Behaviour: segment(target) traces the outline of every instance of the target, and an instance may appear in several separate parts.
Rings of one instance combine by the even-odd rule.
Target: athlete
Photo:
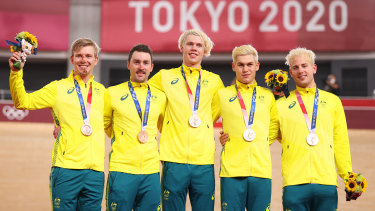
[[[256,73],[259,69],[258,53],[254,47],[250,45],[242,45],[233,49],[232,56],[233,60],[232,64],[232,68],[236,75],[236,80],[235,84],[219,90],[219,94],[224,134],[227,140],[221,154],[221,166],[220,170],[221,184],[221,204],[222,210],[230,211],[243,210],[253,211],[270,210],[272,169],[271,165],[269,128],[278,126],[275,99],[271,91],[268,89],[258,86],[255,79]]]
[[[164,93],[148,84],[148,76],[153,69],[152,50],[146,45],[140,44],[133,47],[130,52],[127,63],[127,67],[130,72],[130,81],[125,82],[108,88],[108,92],[106,96],[105,115],[105,129],[108,136],[111,137],[112,149],[110,154],[109,171],[107,190],[107,210],[126,211],[145,211],[160,210],[160,199],[161,195],[160,180],[160,173],[158,145],[156,138],[158,127],[161,129],[166,102],[166,98]]]
[[[14,105],[17,109],[30,110],[49,108],[51,109],[61,129],[53,146],[50,182],[50,188],[52,200],[52,210],[96,210],[100,211],[104,187],[104,155],[105,151],[104,141],[105,139],[103,115],[104,109],[104,97],[105,89],[103,85],[95,81],[92,72],[98,61],[99,48],[95,42],[89,39],[78,39],[72,43],[70,60],[74,66],[74,68],[69,77],[56,81],[51,82],[41,89],[32,93],[26,93],[23,78],[23,68],[25,64],[23,60],[20,71],[13,66],[15,61],[20,60],[20,52],[13,53],[9,60],[9,65],[11,70],[10,77],[10,89]]]
[[[179,37],[178,46],[183,56],[183,61],[181,66],[173,69],[161,69],[150,81],[150,85],[155,87],[162,91],[166,94],[168,102],[166,108],[160,143],[160,158],[163,162],[162,189],[162,205],[164,211],[174,211],[185,210],[187,193],[188,191],[193,211],[200,210],[209,211],[214,209],[215,180],[214,171],[214,165],[215,145],[213,133],[213,123],[219,118],[219,105],[217,95],[217,91],[224,86],[218,75],[202,69],[201,64],[203,56],[209,56],[213,43],[205,33],[196,29],[186,31]]]
[[[346,120],[344,110],[340,100],[337,96],[317,88],[314,79],[317,69],[315,62],[315,53],[304,48],[297,48],[290,51],[286,58],[286,63],[289,67],[290,74],[296,84],[296,90],[292,91],[288,98],[282,98],[277,101],[277,108],[281,135],[280,140],[282,147],[283,203],[284,210],[316,211],[325,210],[337,210],[337,178],[336,167],[340,177],[344,178],[352,169],[349,141]]]

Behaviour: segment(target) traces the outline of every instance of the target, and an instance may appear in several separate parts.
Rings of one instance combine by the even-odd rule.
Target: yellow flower
[[[25,38],[30,40],[30,42],[35,46],[33,47],[37,47],[37,42],[38,44],[37,38],[33,35],[27,32],[25,32]]]
[[[352,192],[354,192],[355,191],[357,187],[357,183],[355,181],[351,180],[350,180],[346,183],[346,187],[347,191]]]
[[[362,182],[360,184],[362,191],[363,192],[365,192],[367,188],[367,182],[365,178],[363,178]]]
[[[282,85],[283,83],[284,85],[287,81],[287,76],[283,74],[278,74],[276,78],[277,82]]]
[[[15,49],[14,51],[13,46],[10,46],[10,50],[13,54],[15,51]]]
[[[357,174],[353,172],[350,172],[347,179],[350,181],[355,181],[357,176]]]
[[[274,73],[272,71],[268,72],[265,76],[265,80],[266,78],[265,82],[268,83],[272,82],[272,81],[274,78]]]

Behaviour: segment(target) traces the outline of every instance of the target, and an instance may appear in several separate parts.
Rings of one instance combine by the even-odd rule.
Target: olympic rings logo
[[[17,109],[13,106],[5,105],[2,110],[3,114],[7,117],[8,120],[21,120],[28,116],[29,112],[28,110],[19,110]]]

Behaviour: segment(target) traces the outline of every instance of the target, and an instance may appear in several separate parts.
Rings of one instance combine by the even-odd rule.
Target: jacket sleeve
[[[269,134],[269,144],[272,144],[275,140],[279,139],[280,141],[279,122],[279,117],[276,102],[273,96],[272,95],[272,100],[270,110],[270,117]]]
[[[53,107],[56,99],[57,91],[57,81],[54,81],[48,84],[41,89],[36,91],[32,93],[26,93],[24,85],[23,76],[23,70],[15,71],[11,71],[9,81],[11,94],[14,105],[17,109],[28,110],[33,110]]]
[[[220,100],[218,92],[220,89],[224,88],[224,85],[222,81],[218,75],[218,80],[216,88],[213,95],[212,103],[211,108],[212,106],[212,119],[214,124],[219,118],[221,116],[220,111],[221,107],[220,104]]]
[[[165,95],[163,94],[165,96],[164,99],[161,109],[161,110],[158,120],[157,126],[160,133],[162,132],[162,128],[164,120],[166,106],[167,104],[167,99]]]
[[[343,107],[338,97],[336,105],[337,104],[334,115],[334,135],[333,139],[334,145],[334,154],[337,168],[339,176],[343,179],[348,172],[352,172],[352,168],[350,148],[348,135],[346,119]]]
[[[162,73],[161,71],[163,70],[161,70],[153,76],[148,82],[149,85],[155,88],[159,89],[159,90],[164,92],[164,90],[162,84],[162,79],[161,75]]]
[[[109,138],[112,138],[113,128],[112,122],[113,112],[111,99],[110,94],[108,89],[106,89],[104,99],[104,126],[105,132]]]

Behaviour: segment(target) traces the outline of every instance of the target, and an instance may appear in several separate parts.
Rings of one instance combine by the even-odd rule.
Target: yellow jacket
[[[90,119],[89,123],[93,129],[93,133],[89,136],[84,136],[81,132],[81,128],[84,122],[78,97],[75,88],[73,76],[73,71],[68,78],[51,82],[41,89],[30,94],[26,93],[23,78],[23,70],[18,71],[11,71],[10,76],[10,89],[14,105],[17,109],[32,110],[47,108],[51,108],[61,127],[61,131],[54,144],[52,155],[52,167],[59,167],[71,169],[90,169],[98,171],[104,171],[105,141],[103,114],[104,108],[104,95],[105,89],[103,85],[94,81],[92,76],[86,85],[79,76],[75,76],[81,89],[82,95],[86,106],[89,87],[92,81],[92,99]]]
[[[327,185],[337,185],[337,177],[335,163],[339,174],[342,178],[348,173],[352,171],[351,159],[346,120],[344,110],[340,100],[337,96],[319,89],[319,101],[317,113],[316,129],[315,132],[319,139],[318,145],[310,146],[306,141],[309,131],[302,112],[296,97],[295,91],[291,92],[289,97],[277,100],[277,107],[279,119],[281,135],[282,155],[282,164],[283,186],[295,185],[307,183],[313,183]],[[306,108],[309,117],[309,121],[311,122],[313,106],[316,88],[304,88],[296,87],[300,93]]]
[[[160,171],[159,162],[158,144],[156,139],[157,133],[157,127],[162,125],[163,118],[166,102],[166,98],[164,93],[155,88],[151,87],[151,96],[150,107],[147,126],[146,130],[149,136],[147,143],[142,144],[138,141],[137,134],[141,131],[142,123],[136,108],[128,86],[128,82],[126,82],[115,86],[109,87],[106,96],[105,114],[104,118],[107,135],[111,137],[112,149],[110,156],[109,171],[115,171],[133,174],[152,174]],[[144,115],[148,87],[147,83],[139,83],[131,82],[142,110],[142,119]]]
[[[221,113],[223,120],[223,131],[229,135],[229,139],[222,151],[221,158],[221,164],[220,177],[245,177],[249,176],[272,179],[272,169],[269,145],[269,127],[276,127],[278,130],[275,99],[271,91],[263,87],[257,86],[256,82],[250,85],[243,84],[236,80],[237,86],[245,103],[247,115],[249,115],[251,107],[251,103],[254,87],[256,87],[256,105],[252,129],[256,132],[256,138],[251,142],[244,141],[243,134],[246,128],[235,85],[230,86],[219,90],[219,94],[221,109]]]
[[[217,91],[224,86],[218,75],[199,68],[190,68],[184,65],[183,68],[188,82],[194,97],[200,69],[202,71],[201,86],[198,114],[201,120],[201,125],[195,129],[189,125],[189,119],[192,114],[192,110],[189,99],[187,90],[186,83],[181,73],[181,67],[170,69],[165,69],[161,70],[150,79],[149,84],[157,88],[165,93],[168,99],[160,142],[160,160],[178,163],[185,163],[199,165],[210,164],[214,164],[215,146],[213,131],[213,123],[219,116],[219,104],[217,95]]]

